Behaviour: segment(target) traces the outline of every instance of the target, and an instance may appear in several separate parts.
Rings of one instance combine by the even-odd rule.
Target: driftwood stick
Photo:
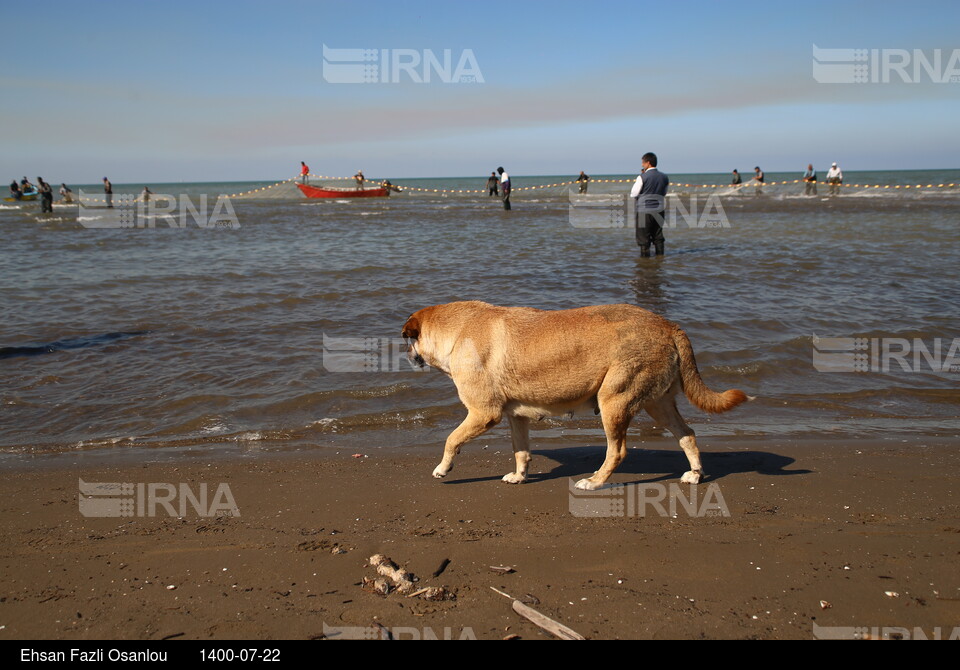
[[[539,627],[559,638],[565,640],[585,640],[585,638],[571,629],[550,618],[522,603],[518,600],[514,600],[512,606],[513,610],[517,613],[526,618]]]
[[[515,612],[526,618],[539,627],[551,633],[560,639],[569,640],[585,640],[585,638],[571,629],[548,617],[528,606],[506,593],[491,586],[491,590],[502,596],[512,600],[512,607]]]

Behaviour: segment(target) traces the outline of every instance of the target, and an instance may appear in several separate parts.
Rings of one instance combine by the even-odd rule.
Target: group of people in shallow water
[[[11,183],[9,188],[11,195],[10,200],[18,201],[35,199],[39,194],[41,205],[41,212],[53,212],[53,188],[41,177],[37,177],[37,185],[32,184],[27,177],[23,177],[19,183],[14,179]],[[74,204],[73,192],[65,183],[61,183],[59,192],[61,204]],[[103,177],[103,183],[106,205],[109,209],[113,207],[113,195],[112,184],[107,177]],[[154,193],[146,185],[140,195],[140,200],[147,202]]]
[[[828,195],[838,195],[843,181],[843,175],[836,162],[835,161],[826,175],[825,180],[829,187]],[[805,186],[804,195],[817,196],[817,174],[811,163],[807,165],[807,169],[801,178]],[[751,181],[756,187],[756,194],[761,194],[764,181],[764,173],[758,165],[754,168],[755,174]],[[733,169],[731,185],[738,187],[742,186],[742,179],[737,169]]]
[[[9,187],[12,199],[16,201],[27,199],[33,199],[39,194],[42,212],[53,212],[53,189],[51,185],[44,181],[42,177],[37,176],[37,185],[32,184],[25,175],[18,183],[14,178]],[[61,202],[72,203],[72,190],[62,183],[60,189]]]

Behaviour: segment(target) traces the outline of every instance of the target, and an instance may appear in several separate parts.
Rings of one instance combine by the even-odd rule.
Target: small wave
[[[207,422],[200,428],[200,432],[206,434],[220,435],[226,432],[229,428],[226,423],[220,420],[212,420]]]
[[[115,332],[92,336],[60,340],[51,343],[33,344],[0,348],[0,359],[33,356],[64,350],[83,348],[149,334],[150,331],[134,331],[132,332]]]

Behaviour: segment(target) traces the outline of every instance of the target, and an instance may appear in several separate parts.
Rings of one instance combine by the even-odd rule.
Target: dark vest
[[[657,211],[663,211],[665,206],[665,197],[669,183],[668,176],[654,168],[650,169],[643,173],[642,183],[640,193],[637,199],[638,210]],[[645,195],[652,195],[661,196],[658,198],[644,198]]]

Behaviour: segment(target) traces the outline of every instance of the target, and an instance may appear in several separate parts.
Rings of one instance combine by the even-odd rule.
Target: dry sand
[[[633,449],[613,481],[634,486],[586,499],[570,491],[570,483],[600,465],[601,447],[535,450],[531,482],[515,487],[499,480],[513,466],[510,451],[468,445],[445,481],[430,477],[440,453],[370,457],[259,454],[208,461],[192,455],[140,464],[85,457],[8,464],[0,491],[2,519],[0,639],[300,639],[336,636],[335,628],[383,625],[400,637],[550,638],[520,616],[490,586],[532,603],[534,608],[589,638],[806,638],[896,626],[911,636],[956,636],[960,620],[960,514],[956,441],[912,439],[816,442],[709,440],[703,458],[708,477],[697,487],[699,511],[706,501],[715,507],[698,517],[679,505],[673,517],[666,503],[687,464],[681,452],[664,439],[660,449]],[[186,483],[195,493],[227,484],[240,516],[203,517],[189,505],[183,518],[171,517],[161,506],[151,518],[131,495],[114,497],[134,502],[134,516],[97,518],[80,514],[78,480],[89,482]],[[362,578],[377,576],[366,559],[381,552],[420,578],[417,586],[444,586],[457,599],[435,602],[394,593],[383,597],[361,587]],[[652,497],[665,490],[665,516],[638,496]],[[514,573],[497,575],[489,566],[510,566]],[[446,559],[450,562],[438,577],[431,576]]]

